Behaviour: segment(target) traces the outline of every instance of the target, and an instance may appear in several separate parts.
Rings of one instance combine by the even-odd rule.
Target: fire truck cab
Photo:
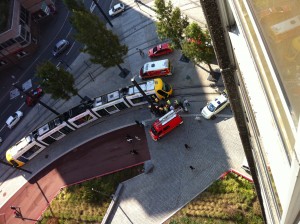
[[[149,62],[144,64],[144,65],[140,70],[140,75],[139,75],[141,79],[153,78],[156,77],[172,75],[172,69],[170,61],[167,59],[163,59],[165,60],[155,61]]]
[[[150,134],[153,140],[156,141],[161,138],[168,133],[178,126],[183,123],[182,117],[175,112],[177,111],[172,110],[166,114],[162,117],[155,121],[152,125],[150,130]]]

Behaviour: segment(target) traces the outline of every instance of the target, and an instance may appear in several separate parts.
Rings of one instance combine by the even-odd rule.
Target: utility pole
[[[111,27],[113,27],[113,26],[109,19],[105,14],[96,0],[93,0],[94,3],[97,7],[101,13],[104,17],[107,22],[108,22]]]
[[[37,98],[38,103],[43,106],[47,109],[51,111],[53,113],[57,115],[60,115],[60,113],[59,113],[44,103],[38,99]],[[18,86],[14,83],[12,85],[21,92],[27,96],[32,98],[32,96],[28,93],[23,91],[23,89]]]
[[[152,99],[148,96],[145,94],[145,93],[133,77],[131,80],[131,81],[134,85],[144,97],[148,102],[151,106],[151,109],[154,110],[156,109],[154,104],[153,103]]]

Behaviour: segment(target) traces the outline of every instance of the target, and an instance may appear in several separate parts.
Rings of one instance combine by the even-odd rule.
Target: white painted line
[[[0,132],[7,126],[5,125],[1,128]]]
[[[25,104],[25,102],[23,102],[23,104],[17,109],[20,110]]]
[[[67,35],[65,36],[68,37],[73,29],[72,27],[71,27]]]
[[[57,63],[56,68],[60,68],[59,67],[61,63],[62,62],[58,62],[58,65]]]
[[[94,2],[92,2],[90,8],[90,9],[91,14],[94,10],[96,6]]]
[[[69,49],[66,54],[67,56],[69,54],[73,47],[75,43],[75,41],[74,41]]]

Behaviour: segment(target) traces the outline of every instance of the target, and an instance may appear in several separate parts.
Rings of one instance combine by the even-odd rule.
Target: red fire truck
[[[152,125],[150,130],[150,134],[153,140],[156,141],[161,138],[168,133],[178,126],[183,123],[182,117],[175,112],[177,111],[172,110],[166,114],[162,117],[155,121]]]

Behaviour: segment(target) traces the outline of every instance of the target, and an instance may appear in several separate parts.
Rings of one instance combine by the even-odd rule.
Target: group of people
[[[150,108],[151,112],[158,116],[162,116],[172,110],[180,110],[182,109],[183,111],[188,112],[188,106],[190,106],[188,100],[184,99],[183,103],[179,100],[175,99],[172,104],[172,102],[169,99],[165,101],[161,100],[160,100],[155,96],[154,95],[152,96],[154,107],[154,109],[150,104],[149,106],[149,110]]]

